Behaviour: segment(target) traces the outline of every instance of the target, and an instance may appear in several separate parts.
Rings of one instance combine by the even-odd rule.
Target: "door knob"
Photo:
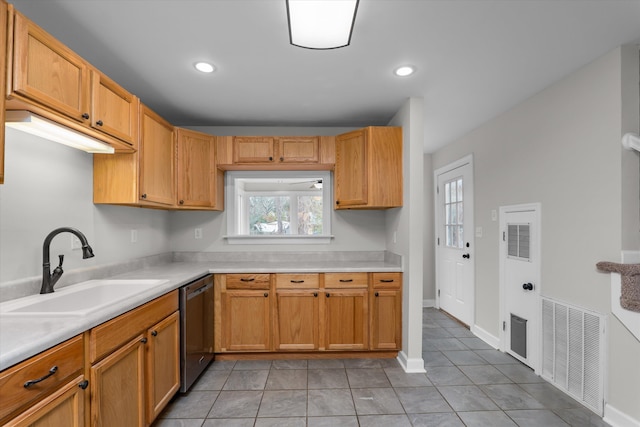
[[[462,257],[466,259],[470,259],[470,255],[468,252],[467,254],[463,254]]]
[[[533,290],[533,286],[532,283],[526,283],[522,285],[523,289],[525,290],[529,290],[529,291]]]

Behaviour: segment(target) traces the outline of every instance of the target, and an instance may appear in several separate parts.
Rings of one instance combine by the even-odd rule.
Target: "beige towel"
[[[622,276],[621,282],[622,284],[622,290],[620,300],[621,308],[636,312],[640,312],[640,264],[621,264],[610,262],[599,262],[596,266],[599,270],[618,273]]]

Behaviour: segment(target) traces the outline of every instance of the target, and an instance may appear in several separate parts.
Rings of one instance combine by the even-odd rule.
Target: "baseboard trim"
[[[405,372],[410,373],[426,373],[424,366],[424,359],[420,358],[409,359],[404,351],[398,352],[397,360],[403,368]]]
[[[474,324],[471,328],[471,332],[475,334],[479,338],[481,339],[489,345],[498,350],[500,346],[500,341],[499,337],[494,336],[482,328]]]
[[[425,299],[427,300],[423,300],[423,308],[428,308],[435,307],[435,299]]]
[[[640,427],[640,420],[636,420],[625,413],[617,409],[609,404],[605,404],[603,420],[609,424],[614,427]]]

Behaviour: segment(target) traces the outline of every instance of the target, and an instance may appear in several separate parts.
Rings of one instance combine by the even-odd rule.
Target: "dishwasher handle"
[[[188,289],[186,291],[187,300],[189,300],[205,292],[213,287],[213,283],[208,283],[194,290]]]

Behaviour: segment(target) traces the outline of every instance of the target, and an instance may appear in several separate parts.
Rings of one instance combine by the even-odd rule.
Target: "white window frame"
[[[228,171],[225,181],[225,203],[227,214],[227,233],[225,237],[229,244],[329,244],[333,238],[331,234],[332,196],[332,183],[330,171]],[[262,179],[290,178],[303,180],[308,179],[322,179],[323,186],[322,190],[323,198],[323,235],[298,235],[294,234],[282,235],[250,235],[247,230],[242,230],[245,234],[240,234],[240,229],[246,222],[247,209],[241,207],[245,204],[245,195],[256,194],[252,192],[244,193],[240,179]],[[272,194],[278,193],[275,190]]]

